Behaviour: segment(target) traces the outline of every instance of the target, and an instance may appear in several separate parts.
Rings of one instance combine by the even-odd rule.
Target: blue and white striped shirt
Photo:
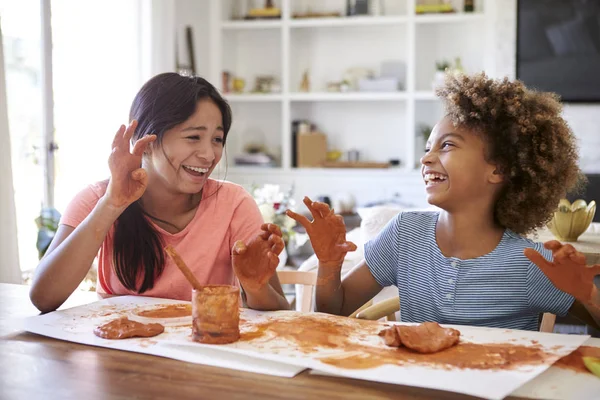
[[[563,316],[567,313],[574,300],[572,296],[557,289],[535,264],[531,263],[523,254],[525,248],[532,247],[551,261],[553,255],[540,244],[533,242],[509,230],[505,231],[499,244],[492,252],[476,258],[463,260],[453,257],[445,257],[437,245],[435,231],[439,213],[434,211],[403,212],[390,221],[377,237],[365,244],[365,258],[372,275],[381,286],[397,286],[400,299],[400,317],[403,322],[434,321],[445,324],[469,325],[530,330],[537,330],[539,313],[548,312]]]

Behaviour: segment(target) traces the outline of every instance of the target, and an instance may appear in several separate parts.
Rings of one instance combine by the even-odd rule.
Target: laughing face
[[[194,114],[186,121],[165,132],[162,143],[153,147],[144,167],[153,175],[169,190],[180,193],[192,194],[200,192],[211,173],[222,157],[225,136],[221,112],[215,103],[208,99],[198,101]]]
[[[482,137],[459,127],[455,127],[449,118],[445,117],[434,127],[426,146],[426,153],[421,159],[421,172],[426,185],[427,202],[448,211],[459,208],[463,208],[467,204],[475,205],[477,203],[493,205],[494,200],[502,182],[502,176],[498,174],[496,166],[488,162],[485,158],[485,144]]]

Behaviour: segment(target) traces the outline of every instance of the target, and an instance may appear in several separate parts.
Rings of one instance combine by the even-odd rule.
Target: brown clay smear
[[[94,334],[99,337],[107,339],[123,339],[133,337],[151,337],[156,336],[164,332],[164,326],[156,323],[149,324],[145,324],[130,320],[127,318],[119,318],[99,326],[94,329]]]
[[[565,369],[569,369],[579,373],[587,373],[592,374],[586,367],[583,362],[583,357],[587,356],[600,358],[600,348],[588,346],[582,346],[568,355],[558,360],[554,365],[554,366]]]
[[[153,318],[174,318],[187,317],[192,315],[192,309],[191,304],[172,304],[158,307],[154,309],[140,311],[134,313],[140,317]]]
[[[241,341],[257,340],[263,338],[267,340],[273,337],[285,339],[293,343],[298,350],[306,354],[314,353],[320,349],[334,349],[344,352],[344,355],[320,358],[323,363],[346,369],[364,369],[373,368],[388,364],[395,365],[426,365],[433,368],[450,369],[485,369],[506,370],[526,366],[542,365],[552,354],[546,352],[538,345],[526,346],[506,343],[502,344],[484,344],[462,343],[443,351],[432,354],[420,354],[405,348],[388,348],[381,339],[381,347],[355,343],[351,338],[355,340],[377,335],[384,326],[378,322],[328,316],[320,316],[301,315],[281,320],[273,319],[257,324],[246,324],[241,327]]]

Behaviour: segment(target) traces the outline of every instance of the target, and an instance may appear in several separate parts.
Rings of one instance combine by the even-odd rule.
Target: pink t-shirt
[[[259,233],[263,220],[256,203],[250,194],[241,186],[228,182],[209,179],[205,184],[201,201],[193,219],[182,231],[172,234],[164,230],[148,219],[162,237],[165,247],[169,244],[173,246],[201,284],[226,284],[240,286],[232,268],[231,248],[238,239],[247,242]],[[155,281],[154,287],[140,295],[185,300],[191,300],[191,286],[171,259],[165,254],[166,264],[162,274]],[[114,226],[109,232],[101,246],[98,257],[98,292],[117,295],[138,294],[125,288],[118,279],[113,266],[113,248]],[[60,223],[76,228],[91,212],[99,200],[106,192],[108,181],[103,181],[89,186],[78,194],[70,203],[62,216]]]

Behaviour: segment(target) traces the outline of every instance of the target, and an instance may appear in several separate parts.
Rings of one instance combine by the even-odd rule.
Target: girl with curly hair
[[[540,313],[547,312],[563,316],[571,310],[578,310],[591,321],[600,321],[600,292],[584,272],[585,265],[572,247],[555,243],[541,244],[528,240],[523,236],[548,223],[561,198],[581,182],[575,137],[561,115],[561,105],[556,95],[529,90],[520,81],[492,80],[482,73],[474,76],[452,75],[436,94],[445,102],[446,114],[432,130],[422,162],[421,171],[429,204],[436,206],[440,211],[402,212],[387,224],[376,238],[365,244],[365,260],[358,265],[341,281],[340,272],[344,255],[356,247],[346,240],[343,221],[324,204],[304,199],[315,221],[290,212],[291,216],[306,227],[319,261],[319,284],[316,293],[316,310],[341,315],[349,315],[386,286],[398,286],[401,320],[405,322],[435,321],[441,323],[533,330],[537,330]],[[566,268],[570,260],[576,260],[579,268]],[[585,307],[576,305],[574,295]]]

